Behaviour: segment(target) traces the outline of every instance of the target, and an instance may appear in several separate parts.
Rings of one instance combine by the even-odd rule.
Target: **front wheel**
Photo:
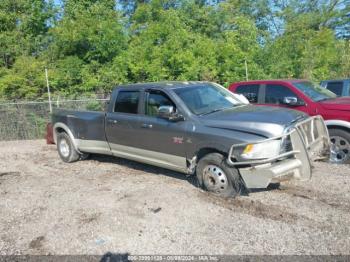
[[[330,160],[332,163],[343,164],[349,164],[350,162],[350,133],[344,130],[340,129],[330,129],[329,132],[330,139],[332,148],[331,149],[331,153]]]
[[[196,173],[199,184],[202,188],[214,194],[218,195],[222,197],[234,197],[241,193],[241,183],[240,176],[237,169],[229,167],[226,162],[224,156],[218,153],[212,153],[207,155],[200,159],[196,168]]]

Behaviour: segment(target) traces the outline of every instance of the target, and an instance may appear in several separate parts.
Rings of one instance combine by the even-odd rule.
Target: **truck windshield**
[[[242,104],[239,100],[235,98],[233,94],[222,86],[214,84],[205,84],[201,85],[191,86],[186,86],[174,89],[174,92],[179,96],[189,109],[193,113],[197,115],[204,115],[231,108],[237,105]]]
[[[306,82],[301,82],[293,83],[293,85],[307,96],[312,99],[312,100],[317,102],[334,98],[336,98],[336,94],[326,89],[316,85],[311,82],[308,82],[304,81]]]

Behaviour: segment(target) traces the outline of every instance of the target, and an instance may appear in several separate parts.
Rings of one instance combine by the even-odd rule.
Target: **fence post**
[[[46,80],[48,95],[49,103],[49,107],[50,113],[52,113],[52,109],[51,98],[50,89],[48,77],[48,72],[47,68],[45,68],[45,72]]]

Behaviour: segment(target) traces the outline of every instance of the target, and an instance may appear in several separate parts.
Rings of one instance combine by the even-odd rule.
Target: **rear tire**
[[[78,152],[75,148],[73,144],[73,143],[68,135],[69,134],[62,132],[64,133],[59,133],[57,136],[57,147],[58,153],[60,157],[64,162],[69,163],[79,160],[80,156]]]
[[[332,147],[331,152],[330,160],[332,163],[343,164],[350,164],[350,133],[344,130],[335,128],[333,129],[329,129],[329,134]]]
[[[198,164],[196,168],[196,174],[200,187],[216,195],[223,197],[234,197],[240,194],[242,187],[241,179],[238,170],[227,165],[226,161],[224,156],[218,153],[210,153],[199,160]]]

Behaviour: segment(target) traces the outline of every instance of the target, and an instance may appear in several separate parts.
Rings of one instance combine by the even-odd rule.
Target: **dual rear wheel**
[[[80,159],[83,160],[88,158],[89,154],[81,153],[78,152],[75,148],[68,134],[64,132],[57,134],[57,147],[58,153],[61,159],[65,162],[69,163],[74,162]]]

